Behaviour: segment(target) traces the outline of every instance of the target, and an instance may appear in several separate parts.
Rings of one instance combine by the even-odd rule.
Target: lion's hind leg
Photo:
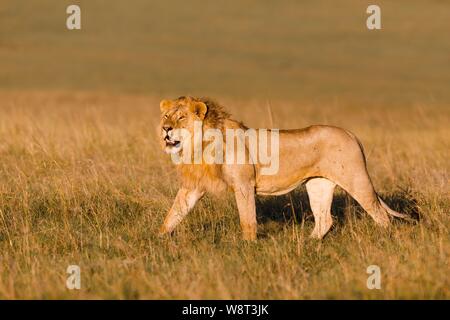
[[[338,180],[338,184],[354,198],[373,219],[377,224],[385,228],[388,228],[390,224],[388,213],[382,205],[379,200],[376,194],[370,179],[366,170],[363,167],[363,171],[359,174],[355,174],[349,176],[351,180],[347,181],[343,181],[342,185]]]
[[[322,239],[332,226],[331,206],[333,197],[334,189],[336,184],[329,180],[324,178],[314,178],[307,181],[306,186],[311,209],[313,213],[315,221],[315,226],[311,234],[311,238]]]

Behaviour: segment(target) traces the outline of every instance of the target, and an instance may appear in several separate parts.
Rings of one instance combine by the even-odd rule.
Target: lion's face
[[[171,154],[180,153],[183,149],[185,140],[189,137],[193,138],[194,122],[197,121],[202,121],[206,115],[207,109],[206,105],[202,102],[189,97],[184,97],[174,100],[162,100],[160,104],[161,113],[160,130],[160,135],[162,146],[165,152]],[[186,131],[190,133],[190,135],[186,135]]]

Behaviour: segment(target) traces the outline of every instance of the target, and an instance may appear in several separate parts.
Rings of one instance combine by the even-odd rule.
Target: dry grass
[[[319,106],[299,102],[271,101],[276,126],[285,128],[305,126],[314,123],[327,123],[343,126],[355,132],[363,141],[368,157],[370,171],[377,189],[393,207],[411,213],[419,210],[422,218],[419,224],[397,222],[389,234],[377,228],[368,216],[342,193],[338,192],[332,208],[336,217],[334,230],[321,243],[307,238],[314,225],[303,189],[292,194],[297,217],[293,217],[288,197],[259,199],[260,238],[255,244],[241,241],[237,210],[229,195],[222,199],[205,198],[179,227],[173,237],[157,238],[156,232],[176,192],[176,179],[170,160],[159,150],[154,129],[159,116],[156,97],[91,93],[36,91],[4,91],[0,96],[0,253],[0,298],[22,298],[250,298],[254,299],[343,298],[449,298],[449,231],[450,223],[449,176],[450,136],[448,106],[422,105],[365,108],[336,104]],[[234,115],[252,126],[268,126],[269,116],[262,112],[254,116],[254,110],[265,110],[265,101],[251,101],[222,98]],[[66,268],[70,263],[81,266],[82,289],[71,291],[65,288]],[[382,272],[382,290],[368,290],[366,268],[372,264],[380,265]]]
[[[65,29],[66,1],[48,0],[0,1],[0,298],[276,298],[449,298],[450,157],[450,76],[448,27],[450,2],[435,0],[380,0],[383,30],[372,32],[365,28],[367,1],[341,0],[338,7],[332,0],[264,2],[259,0],[219,3],[201,0],[148,1],[144,0],[107,2],[100,0],[78,1],[82,9],[82,31],[72,31]],[[314,225],[303,188],[290,197],[258,199],[259,239],[255,244],[241,241],[237,211],[232,197],[204,199],[179,227],[172,238],[158,238],[155,234],[177,191],[173,166],[154,140],[159,98],[186,94],[211,95],[225,104],[236,117],[255,127],[274,125],[281,128],[297,128],[320,122],[342,126],[356,133],[365,145],[370,171],[376,188],[392,207],[412,214],[419,211],[422,217],[420,224],[396,222],[390,233],[381,232],[356,204],[338,191],[332,208],[336,217],[334,230],[321,243],[307,239]],[[366,289],[366,268],[373,263],[382,267],[382,291]],[[76,264],[81,266],[82,290],[69,291],[65,286],[67,265]],[[268,102],[275,114],[272,120],[266,112]]]

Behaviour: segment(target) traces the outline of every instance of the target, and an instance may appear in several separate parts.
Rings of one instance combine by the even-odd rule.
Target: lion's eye
[[[164,115],[164,119],[167,119],[168,117],[168,115]]]
[[[185,117],[184,116],[180,116],[178,119],[178,121],[181,121],[185,119]]]

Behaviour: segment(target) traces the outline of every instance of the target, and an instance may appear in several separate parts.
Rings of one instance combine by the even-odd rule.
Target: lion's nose
[[[164,131],[168,132],[172,130],[173,128],[172,127],[168,125],[164,125],[163,128]]]

